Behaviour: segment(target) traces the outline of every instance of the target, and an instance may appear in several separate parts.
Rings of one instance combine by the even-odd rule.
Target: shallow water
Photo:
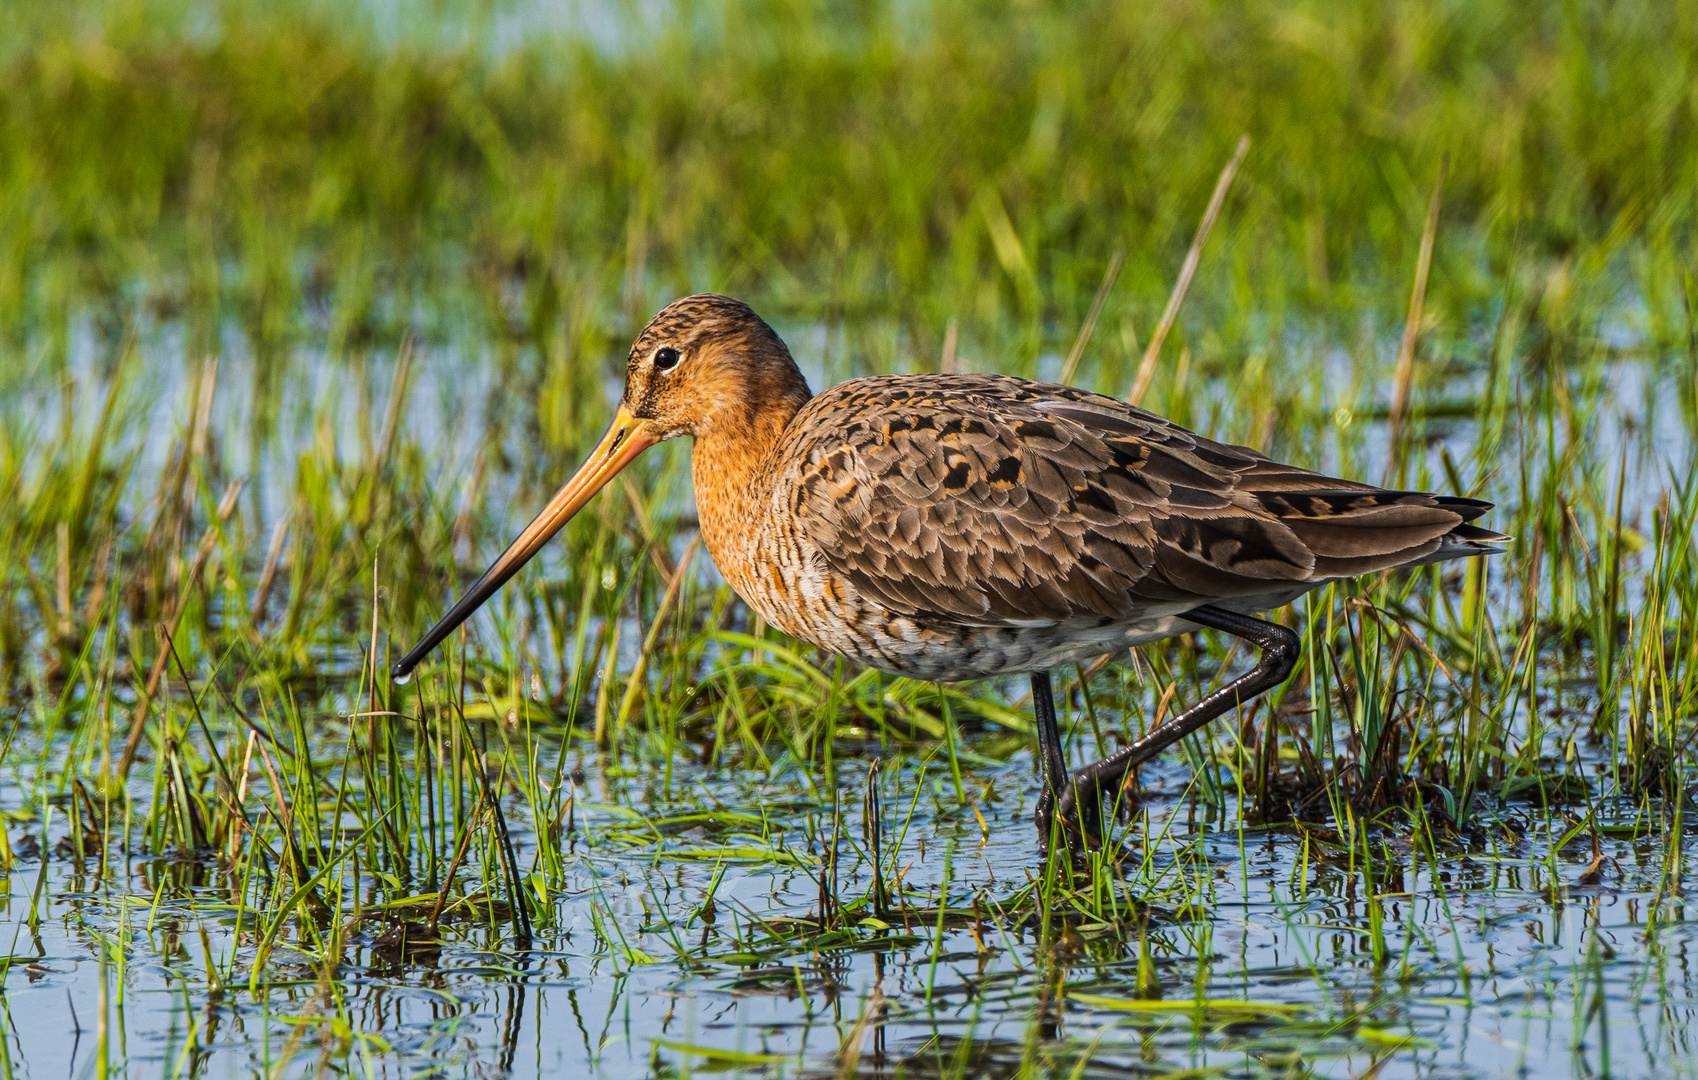
[[[775,1075],[1009,1076],[1036,1067],[1060,1076],[1359,1076],[1690,1075],[1698,1071],[1686,1034],[1698,986],[1684,897],[1698,882],[1687,860],[1694,838],[1681,799],[1626,803],[1613,793],[1608,746],[1569,739],[1573,726],[1541,729],[1541,749],[1557,763],[1572,752],[1590,781],[1586,795],[1482,804],[1462,835],[1361,822],[1255,827],[1232,790],[1212,809],[1187,766],[1171,758],[1144,775],[1148,797],[1122,836],[1126,857],[1114,895],[1036,916],[1023,892],[1043,866],[1029,821],[1037,789],[1029,748],[993,724],[979,724],[957,750],[963,804],[946,747],[838,742],[833,776],[816,775],[774,746],[772,764],[599,757],[589,744],[536,734],[536,776],[579,769],[566,875],[540,898],[532,939],[521,941],[500,905],[453,913],[441,953],[397,952],[373,903],[432,887],[339,864],[341,953],[309,956],[288,928],[259,969],[253,911],[210,859],[152,857],[120,818],[80,855],[66,825],[67,804],[37,797],[66,783],[46,770],[66,744],[12,746],[0,787],[15,862],[4,877],[13,936],[4,981],[6,1076],[554,1075],[570,1071],[617,1077],[730,1071]],[[353,459],[359,407],[348,367],[303,352],[287,372],[275,436],[256,448],[239,436],[254,424],[253,361],[232,341],[211,413],[229,473],[248,476],[255,522],[283,514],[298,456],[327,434]],[[1651,361],[1621,360],[1600,392],[1587,448],[1607,501],[1625,452],[1624,520],[1640,523],[1692,453],[1675,376]],[[402,424],[407,437],[437,455],[438,490],[463,486],[500,393],[487,363],[444,346],[423,351]],[[142,417],[128,429],[138,460],[125,511],[139,520],[189,408],[179,342],[164,333],[147,346]],[[1310,406],[1334,426],[1304,433],[1323,464],[1372,478],[1384,473],[1383,423],[1350,418],[1358,387],[1336,378]],[[862,792],[878,758],[884,843],[900,846],[905,901],[871,922]],[[324,662],[340,680],[302,708],[325,754],[344,747],[362,653],[350,639]],[[540,455],[514,427],[502,445],[519,467],[493,474],[485,537],[512,535],[534,510],[520,476]],[[817,387],[849,371],[858,359],[818,327],[783,327]],[[819,915],[821,856],[834,811],[839,812],[835,926],[823,933],[795,921]],[[1244,429],[1229,387],[1204,383],[1194,397],[1200,427],[1232,438]],[[80,425],[98,413],[97,345],[85,330],[72,354]],[[1469,454],[1478,433],[1468,418],[1437,424],[1427,463]],[[520,864],[530,866],[537,847],[523,797],[503,801]],[[156,795],[143,767],[129,784],[133,828]],[[1496,609],[1510,626],[1522,597],[1494,579]],[[380,359],[369,398],[382,410],[392,358]],[[617,670],[631,670],[640,627],[624,630]],[[677,474],[668,513],[688,513],[687,481]],[[56,413],[56,384],[41,383],[34,409]],[[1091,738],[1079,723],[1070,749],[1082,764]],[[491,641],[494,614],[485,612],[474,626]],[[542,662],[548,684],[571,681]]]
[[[242,972],[253,945],[235,947],[228,889],[196,864],[134,858],[21,860],[8,877],[13,940],[5,994],[11,1069],[29,1077],[100,1075],[122,1061],[126,1075],[364,1074],[379,1075],[557,1074],[565,1068],[613,1077],[703,1070],[835,1075],[853,1045],[863,1072],[1000,1076],[1032,1061],[1072,1076],[1160,1075],[1198,1069],[1241,1075],[1359,1076],[1377,1066],[1380,1076],[1691,1075],[1695,927],[1680,896],[1698,883],[1690,868],[1663,866],[1667,821],[1614,809],[1595,859],[1585,839],[1551,853],[1559,820],[1520,805],[1483,830],[1470,849],[1425,854],[1390,836],[1367,878],[1330,830],[1202,825],[1173,794],[1186,782],[1177,767],[1146,778],[1155,790],[1125,842],[1139,852],[1148,836],[1154,868],[1128,877],[1191,875],[1208,902],[1183,911],[1153,910],[1114,926],[1074,917],[1069,930],[995,918],[995,909],[1038,863],[1027,817],[1035,789],[1024,753],[1005,765],[974,765],[972,785],[991,781],[1004,798],[988,808],[989,837],[969,815],[936,813],[923,796],[902,858],[912,913],[844,931],[830,947],[789,947],[752,929],[775,917],[809,916],[818,905],[804,811],[829,814],[828,791],[796,773],[765,778],[675,767],[671,794],[654,791],[646,769],[614,779],[594,760],[585,761],[581,842],[529,948],[518,948],[507,926],[470,930],[438,955],[406,961],[374,944],[380,925],[353,929],[327,983],[322,962],[279,949],[259,988],[207,989],[203,949]],[[594,808],[598,798],[660,818],[722,805],[784,827],[797,867],[740,863],[738,837],[679,827],[659,843],[631,835],[628,816]],[[914,762],[882,776],[887,816],[902,816],[920,770]],[[936,926],[937,890],[947,873],[949,905],[984,912],[982,924]],[[838,895],[864,895],[869,878],[845,840]],[[713,925],[684,920],[723,865]],[[838,769],[838,791],[861,791],[867,764],[856,759]],[[843,834],[862,837],[859,800],[846,800]],[[934,760],[920,787],[948,787]],[[658,930],[662,908],[679,922],[675,933]]]

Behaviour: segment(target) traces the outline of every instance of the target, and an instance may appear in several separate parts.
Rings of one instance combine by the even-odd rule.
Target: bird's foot
[[[1071,774],[1057,799],[1047,790],[1040,796],[1034,820],[1039,836],[1040,849],[1047,853],[1056,841],[1062,842],[1076,858],[1104,850],[1107,840],[1102,811],[1104,790],[1101,777],[1089,767]],[[1109,786],[1109,790],[1117,790],[1117,783]]]
[[[1122,788],[1128,769],[1119,767],[1119,763],[1108,761],[1081,768],[1070,775],[1056,798],[1047,790],[1040,796],[1035,822],[1039,832],[1040,845],[1046,852],[1053,838],[1061,837],[1075,856],[1107,850],[1109,836],[1105,825],[1104,800],[1111,800],[1110,817],[1118,812],[1124,799]]]

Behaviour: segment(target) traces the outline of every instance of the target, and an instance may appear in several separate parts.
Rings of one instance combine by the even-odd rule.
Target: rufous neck
[[[740,592],[742,558],[777,475],[779,450],[792,421],[811,395],[798,375],[798,385],[781,394],[764,395],[760,402],[734,416],[723,417],[697,431],[692,456],[692,473],[701,528],[710,554],[721,571]]]

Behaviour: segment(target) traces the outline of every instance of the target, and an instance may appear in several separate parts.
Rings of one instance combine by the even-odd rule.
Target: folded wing
[[[926,619],[991,625],[1129,618],[1152,605],[1200,604],[1488,549],[1498,535],[1464,524],[1490,507],[1478,500],[1389,491],[1275,463],[1257,452],[1204,439],[1144,410],[1064,386],[1001,377],[966,375],[853,380],[813,399],[793,427],[786,453],[800,465],[787,486],[791,513],[831,566],[860,592],[898,614]]]

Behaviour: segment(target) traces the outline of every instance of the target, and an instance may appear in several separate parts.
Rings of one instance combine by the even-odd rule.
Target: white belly
[[[888,616],[795,628],[792,632],[828,650],[894,674],[925,680],[955,681],[1023,673],[1046,671],[1199,629],[1199,625],[1183,618],[1186,605],[1143,610],[1122,621],[1035,622],[1018,626],[930,625],[906,617]],[[1216,602],[1211,606],[1246,614],[1281,608],[1323,583],[1304,583],[1275,592]]]

